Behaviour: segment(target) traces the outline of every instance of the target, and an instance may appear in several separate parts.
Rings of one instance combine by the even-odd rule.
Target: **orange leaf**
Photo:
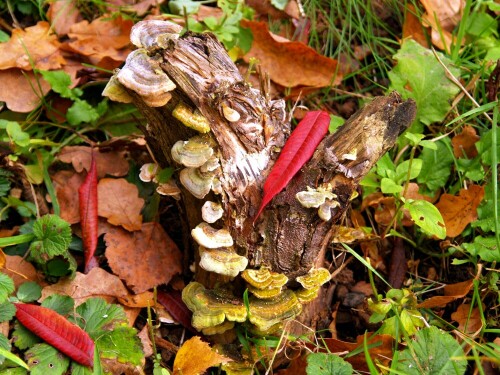
[[[200,337],[196,336],[184,343],[177,353],[174,361],[173,370],[173,375],[197,375],[205,372],[209,368],[228,361],[227,358],[215,352],[208,343],[201,341]]]
[[[458,196],[454,196],[449,194],[443,194],[436,206],[443,217],[445,224],[447,237],[455,237],[461,234],[465,227],[473,221],[477,219],[477,208],[481,202],[484,196],[484,187],[476,185],[472,185],[467,189],[461,189]]]
[[[44,21],[39,21],[36,25],[23,29],[14,29],[9,41],[0,44],[0,70],[17,67],[26,70],[32,70],[34,68],[42,70],[60,69],[65,62],[59,49],[60,43],[55,34],[51,32],[49,23]]]
[[[61,209],[61,218],[62,218],[71,224],[77,224],[80,220],[80,214],[78,196],[78,189],[84,181],[84,177],[82,174],[71,171],[59,171],[51,177],[56,191],[56,195]]]
[[[468,294],[473,285],[473,279],[453,284],[446,285],[444,288],[444,296],[435,296],[428,299],[417,305],[418,308],[426,308],[443,307],[447,305],[448,303],[464,297]]]
[[[302,86],[323,87],[340,83],[344,72],[340,68],[337,61],[319,54],[315,50],[300,42],[281,41],[277,41],[268,30],[265,22],[255,22],[243,20],[241,24],[246,28],[250,28],[253,35],[253,40],[252,47],[245,57],[247,61],[251,57],[257,58],[264,71],[269,73],[271,80],[283,86],[288,87]]]
[[[51,90],[51,86],[39,75],[35,76],[33,72],[29,71],[22,71],[19,69],[7,69],[5,70],[0,70],[0,94],[0,101],[5,102],[8,108],[13,111],[23,113],[30,112],[40,106],[42,96],[43,97]]]
[[[477,306],[470,311],[471,304],[463,304],[458,306],[457,310],[451,314],[451,318],[459,324],[458,328],[462,331],[468,334],[474,333],[480,330],[483,326],[480,314],[479,308]]]
[[[130,231],[141,230],[142,216],[140,213],[144,204],[144,200],[139,197],[138,189],[134,184],[127,182],[124,178],[116,179],[104,178],[99,181],[98,186],[98,212],[99,216],[107,218],[109,223],[115,225],[120,225]]]
[[[130,233],[119,228],[113,228],[104,237],[107,246],[106,255],[112,271],[125,281],[130,288],[136,293],[140,293],[161,284],[167,284],[171,279],[173,275],[182,272],[181,264],[182,256],[178,248],[158,223],[144,223],[140,232]]]
[[[51,22],[51,26],[59,36],[66,35],[69,31],[71,26],[76,23],[82,20],[82,16],[79,11],[76,5],[76,1],[72,0],[59,0],[50,3],[49,8],[47,12],[47,17]]]
[[[454,156],[457,158],[461,158],[465,156],[470,159],[475,157],[478,153],[475,144],[480,138],[477,134],[475,129],[470,126],[464,126],[461,133],[453,138],[451,142],[453,147]]]
[[[453,38],[451,33],[462,18],[462,11],[466,1],[460,0],[420,0],[421,3],[426,11],[422,18],[424,26],[429,26],[432,28],[431,35],[432,44],[441,49],[449,50],[452,42]]]

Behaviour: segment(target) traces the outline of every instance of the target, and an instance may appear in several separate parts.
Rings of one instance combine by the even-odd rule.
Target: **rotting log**
[[[186,120],[172,114],[180,103],[194,111],[199,111],[208,122],[211,137],[216,145],[215,152],[220,165],[214,172],[216,187],[202,199],[195,198],[179,183],[183,199],[178,203],[186,231],[185,238],[196,255],[198,251],[188,232],[202,222],[201,205],[208,199],[221,203],[224,215],[215,225],[229,230],[237,253],[247,258],[249,268],[269,267],[273,271],[287,275],[292,282],[299,276],[306,274],[313,266],[323,266],[325,252],[331,241],[334,224],[338,223],[347,208],[359,182],[386,151],[393,146],[397,138],[413,121],[416,109],[414,101],[404,101],[394,92],[385,97],[378,97],[355,114],[336,132],[324,138],[311,159],[292,180],[285,190],[276,196],[254,224],[254,218],[261,202],[263,184],[291,131],[290,119],[283,100],[273,100],[269,97],[268,80],[262,78],[259,90],[246,82],[217,39],[211,33],[178,35],[179,31],[172,24],[161,31],[157,21],[149,21],[142,29],[138,46],[144,48],[148,58],[143,59],[141,64],[153,64],[143,69],[162,75],[166,74],[176,87],[167,94],[172,97],[162,106],[148,104],[144,93],[128,86],[124,95],[136,105],[147,121],[142,129],[155,158],[162,167],[176,165],[170,152],[175,142],[193,137],[197,132],[185,126]],[[298,192],[322,186],[331,190],[336,196],[337,204],[331,208],[331,219],[327,221],[319,219],[316,209],[302,207],[295,197]],[[302,321],[314,329],[314,315],[321,309],[328,308],[328,301],[305,304]],[[222,277],[197,267],[196,279],[209,289],[218,281],[229,281],[229,277]],[[149,32],[152,36],[149,41],[143,34]],[[198,115],[194,112],[193,117],[196,123]]]

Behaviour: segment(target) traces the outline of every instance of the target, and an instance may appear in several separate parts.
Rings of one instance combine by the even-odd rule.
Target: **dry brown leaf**
[[[174,361],[173,370],[173,375],[197,375],[205,372],[208,368],[227,362],[229,359],[215,352],[208,343],[201,341],[200,337],[195,336],[184,343],[178,351]]]
[[[405,192],[404,197],[404,198],[408,199],[421,200],[425,200],[429,202],[433,202],[433,198],[419,193],[419,187],[418,183],[410,182]]]
[[[371,207],[375,208],[375,213],[374,215],[375,221],[381,225],[386,226],[390,224],[393,220],[393,218],[397,211],[394,197],[385,196],[381,193],[376,192],[368,195],[363,201],[361,210],[363,211],[367,207]],[[414,224],[410,217],[409,212],[405,209],[403,211],[403,215],[402,224],[405,226],[413,226]]]
[[[142,308],[147,307],[152,307],[155,305],[154,300],[154,292],[147,291],[142,293],[136,294],[128,294],[127,296],[118,298],[119,302],[123,305],[130,307]]]
[[[71,280],[67,278],[61,279],[58,283],[47,286],[42,290],[42,295],[39,301],[42,301],[53,294],[58,294],[70,296],[75,300],[75,304],[79,305],[84,302],[89,298],[98,297],[104,298],[108,302],[115,302],[117,298],[123,298],[129,294],[122,281],[116,276],[111,274],[100,268],[96,267],[91,270],[88,274],[84,274],[77,272],[75,278]]]
[[[99,152],[99,149],[95,148],[94,153],[96,160],[97,173],[99,178],[108,175],[117,177],[124,176],[129,172],[129,165],[122,151]],[[66,163],[72,163],[74,169],[79,173],[84,170],[88,171],[90,167],[91,157],[91,147],[83,146],[66,146],[58,153],[58,159]]]
[[[50,84],[43,79],[40,75],[36,75],[30,71],[23,71],[19,69],[7,69],[5,70],[0,70],[0,101],[5,102],[8,108],[13,111],[23,113],[30,112],[39,106],[43,97],[49,92],[51,88]]]
[[[106,256],[112,271],[125,281],[128,286],[136,293],[141,293],[160,284],[167,284],[174,275],[181,272],[181,262],[182,256],[176,245],[158,223],[144,223],[141,231],[130,233],[119,228],[114,228],[107,233],[104,238],[107,246],[106,251]]]
[[[300,42],[279,42],[275,40],[267,28],[267,23],[263,22],[242,21],[242,26],[251,29],[253,36],[252,48],[245,56],[246,61],[252,57],[257,58],[264,71],[269,73],[271,80],[285,87],[305,86],[318,87],[324,87],[342,82],[343,72],[336,60],[328,58],[319,54],[313,49]]]
[[[131,13],[134,12],[139,16],[143,16],[152,6],[158,6],[162,4],[166,0],[107,0],[106,3],[107,9],[110,13],[115,12]]]
[[[84,174],[73,172],[75,171],[57,171],[52,177],[52,179],[56,192],[57,199],[61,210],[60,216],[65,220],[71,224],[74,224],[80,222],[79,200],[78,190],[85,178]]]
[[[465,0],[420,0],[426,12],[422,18],[425,27],[431,26],[431,39],[433,45],[443,50],[449,50],[452,43],[452,32],[455,27],[460,21],[462,17],[462,11],[465,5]]]
[[[458,306],[457,310],[453,313],[451,315],[452,320],[458,323],[458,328],[463,332],[468,334],[472,334],[479,331],[483,326],[481,318],[479,309],[478,307],[474,307],[470,313],[470,304],[463,304]],[[471,316],[469,318],[469,311]]]
[[[40,284],[41,278],[39,278],[36,270],[33,265],[24,259],[20,256],[13,256],[4,254],[5,258],[5,265],[1,269],[1,271],[13,279],[16,289],[22,284],[28,281],[34,281]]]
[[[429,44],[426,37],[424,32],[424,28],[420,21],[420,18],[416,14],[416,8],[411,4],[407,4],[405,11],[405,17],[403,27],[403,39],[409,38],[413,39],[426,48],[429,48]]]
[[[104,178],[99,181],[98,186],[98,215],[106,218],[110,224],[121,226],[129,231],[141,230],[142,220],[142,216],[140,213],[144,204],[144,200],[139,197],[139,192],[137,186],[123,179],[116,179]]]
[[[478,153],[475,144],[480,138],[477,134],[475,129],[471,126],[464,126],[461,133],[453,138],[451,142],[453,147],[454,156],[457,158],[461,158],[465,156],[470,159],[475,157]]]
[[[51,22],[51,26],[56,33],[60,36],[66,35],[69,31],[71,26],[76,23],[83,19],[76,5],[76,0],[58,0],[50,3],[49,8],[47,12],[47,17]]]
[[[419,308],[425,308],[444,307],[450,302],[457,300],[457,299],[465,297],[473,286],[473,279],[453,284],[446,285],[444,288],[444,296],[436,296],[429,298],[416,306]]]
[[[49,23],[44,21],[40,21],[36,25],[23,29],[14,29],[8,42],[0,43],[0,70],[11,68],[20,68],[24,70],[31,70],[35,68],[42,70],[60,69],[65,62],[59,49],[60,45],[56,35],[51,31]]]
[[[274,19],[274,20],[279,19],[289,18],[300,19],[300,11],[298,6],[297,1],[293,0],[288,1],[284,10],[282,11],[278,9],[272,5],[271,0],[246,0],[246,4],[253,9],[258,16],[264,16],[265,20]]]
[[[449,194],[443,194],[436,206],[442,215],[446,228],[446,233],[447,237],[455,237],[461,234],[465,227],[473,221],[477,219],[477,208],[481,202],[484,196],[484,187],[476,185],[472,185],[467,189],[461,189],[458,196],[454,196]]]

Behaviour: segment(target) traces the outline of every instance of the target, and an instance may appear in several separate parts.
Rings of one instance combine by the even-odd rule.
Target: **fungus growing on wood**
[[[302,310],[302,306],[298,300],[294,292],[290,290],[285,290],[276,297],[265,299],[261,299],[253,297],[250,297],[249,308],[249,320],[261,331],[267,331],[274,326],[296,317]]]
[[[117,79],[116,75],[113,75],[108,82],[102,93],[103,96],[105,96],[114,101],[122,103],[132,103],[133,99],[130,94],[129,94],[121,83]]]
[[[331,209],[340,205],[335,199],[337,195],[331,192],[332,188],[329,184],[325,187],[318,187],[317,189],[313,189],[307,186],[307,191],[301,191],[296,194],[296,198],[300,203],[303,207],[310,208],[318,208],[318,214],[321,219],[325,221],[330,220],[331,216]]]
[[[297,277],[296,281],[302,285],[302,288],[296,291],[296,295],[301,303],[307,303],[315,299],[319,291],[320,287],[331,279],[330,273],[327,269],[323,268],[312,268],[309,273],[303,276]]]
[[[212,173],[203,173],[197,168],[184,168],[180,173],[179,177],[180,181],[185,188],[198,199],[203,199],[210,191],[214,177]]]
[[[194,228],[191,232],[193,239],[200,245],[208,249],[214,249],[224,247],[229,247],[233,246],[233,239],[230,234],[228,230],[224,229],[216,229],[212,227],[208,223],[202,222]]]
[[[233,322],[244,322],[247,317],[247,310],[242,300],[234,296],[231,292],[226,289],[221,288],[210,290],[206,289],[203,285],[197,282],[191,282],[183,289],[182,298],[187,307],[193,312],[192,323],[193,327],[199,331],[205,329],[220,326],[226,320]]]
[[[243,256],[238,255],[235,251],[233,247],[222,247],[214,249],[210,249],[200,246],[199,249],[200,257],[200,261],[199,263],[200,267],[210,272],[215,272],[215,273],[232,277],[236,277],[239,273],[245,269],[248,264],[248,259]]]
[[[172,158],[177,162],[187,167],[191,167],[195,168],[200,167],[206,163],[210,159],[214,152],[213,148],[214,146],[213,142],[210,137],[205,135],[206,136],[196,136],[191,138],[187,141],[179,141],[175,143],[171,150]]]
[[[158,20],[145,20],[139,22],[132,27],[130,35],[130,40],[136,47],[149,49],[150,48],[166,48],[169,39],[177,39],[182,30],[182,26],[168,21]]]
[[[235,110],[225,103],[222,103],[222,111],[225,119],[229,121],[230,122],[235,122],[239,120],[241,116],[240,116],[239,112]]]
[[[210,223],[210,224],[215,222],[221,218],[223,216],[224,212],[223,208],[222,208],[221,204],[214,202],[210,201],[206,201],[203,205],[201,210],[202,212],[202,217],[205,222]]]
[[[276,296],[282,292],[282,287],[288,282],[288,278],[283,274],[270,271],[267,267],[263,267],[258,270],[247,269],[242,273],[242,277],[248,284],[249,291],[257,298],[271,298]]]
[[[159,171],[159,167],[157,164],[153,163],[147,163],[143,165],[142,165],[140,169],[140,172],[139,177],[141,181],[146,182],[150,182],[155,180],[156,176]]]
[[[201,133],[208,133],[210,130],[210,125],[207,119],[197,110],[193,110],[188,106],[182,102],[179,102],[172,112],[173,117],[177,119],[186,126],[195,130]]]

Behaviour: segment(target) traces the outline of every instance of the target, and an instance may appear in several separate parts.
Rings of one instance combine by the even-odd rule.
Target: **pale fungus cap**
[[[157,164],[153,163],[147,163],[143,165],[142,165],[140,169],[139,179],[144,182],[149,182],[153,181],[156,177],[156,176],[159,171],[159,167]]]
[[[132,27],[130,37],[131,42],[138,48],[146,48],[146,49],[154,47],[166,48],[169,39],[177,39],[183,28],[179,25],[172,22],[160,20],[145,20],[139,22]]]
[[[156,190],[158,194],[166,196],[170,196],[177,200],[180,200],[181,191],[173,180],[169,180],[168,182],[162,183],[157,186]]]
[[[297,277],[296,281],[302,285],[302,288],[296,291],[296,295],[301,303],[306,303],[310,302],[316,298],[318,294],[320,287],[331,279],[331,274],[327,269],[323,268],[312,268],[309,273],[303,276]]]
[[[322,188],[314,189],[307,187],[307,191],[302,191],[297,193],[296,198],[300,203],[303,207],[310,208],[317,208],[321,206],[328,199],[333,199],[337,197],[336,195],[327,189]]]
[[[205,164],[210,159],[214,152],[213,148],[214,146],[213,142],[209,136],[195,136],[186,141],[179,141],[175,143],[171,150],[172,158],[178,163],[188,167],[198,168]]]
[[[236,277],[239,273],[245,269],[248,264],[248,259],[245,257],[237,254],[232,247],[224,247],[213,249],[208,249],[202,246],[199,247],[200,259],[199,266],[207,271],[232,277]]]
[[[203,199],[210,191],[214,177],[212,173],[203,173],[197,168],[186,168],[180,171],[179,178],[183,186],[192,194],[199,199]]]
[[[102,93],[102,95],[107,97],[116,102],[125,103],[132,103],[133,99],[121,83],[117,79],[116,75],[113,75],[108,82]]]
[[[208,223],[213,223],[220,219],[223,215],[224,211],[221,205],[221,204],[214,202],[210,201],[206,201],[203,205],[201,209],[202,215],[203,220]]]
[[[224,247],[231,247],[234,243],[231,235],[228,230],[224,229],[216,229],[212,227],[208,224],[204,222],[202,222],[193,229],[192,228],[191,234],[194,240],[200,245],[208,249],[214,249]]]

